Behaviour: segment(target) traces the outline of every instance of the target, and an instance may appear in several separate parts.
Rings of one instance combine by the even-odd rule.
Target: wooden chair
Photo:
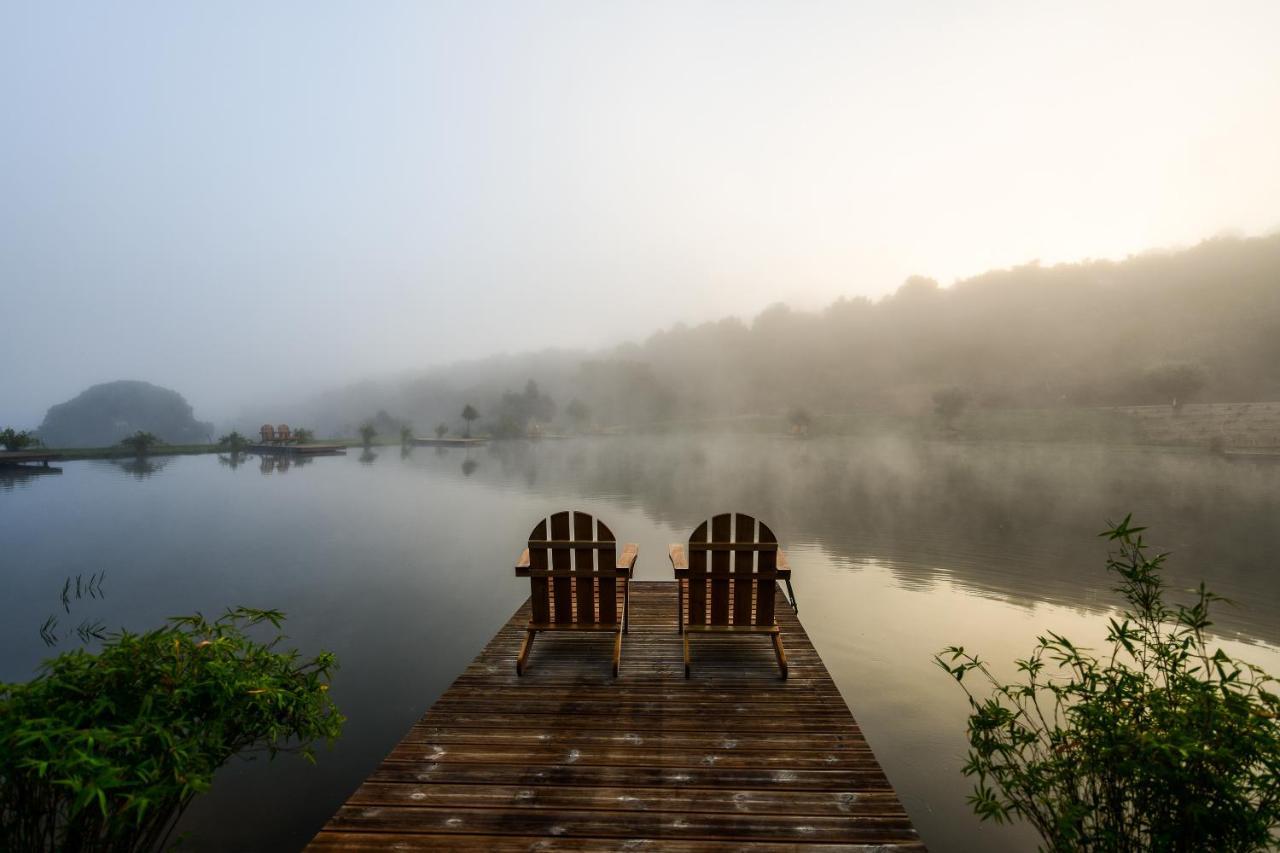
[[[678,585],[677,622],[683,637],[685,676],[689,677],[691,670],[690,635],[694,633],[727,635],[757,633],[770,635],[783,680],[787,678],[788,666],[775,616],[777,581],[782,580],[790,586],[790,567],[770,528],[752,517],[740,513],[718,515],[698,526],[690,537],[687,548],[679,543],[670,545],[670,557]]]
[[[274,427],[270,424],[264,424],[260,429],[261,439],[263,443],[272,443],[275,439],[275,432]]]
[[[534,639],[540,631],[610,631],[616,633],[612,662],[613,676],[618,676],[622,637],[627,631],[629,619],[629,585],[638,553],[637,544],[627,544],[619,557],[614,535],[603,522],[585,513],[564,511],[552,515],[535,526],[515,568],[516,576],[531,578],[531,616],[516,662],[517,675],[523,674]],[[618,612],[617,595],[620,590],[623,596],[622,613]]]
[[[291,435],[289,426],[286,424],[281,424],[276,427],[276,440],[282,442],[287,442],[291,440]]]

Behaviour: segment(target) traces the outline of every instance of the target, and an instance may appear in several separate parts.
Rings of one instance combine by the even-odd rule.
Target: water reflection
[[[599,436],[566,441],[496,442],[484,448],[386,456],[378,466],[336,455],[291,478],[225,477],[225,462],[179,456],[144,489],[126,488],[115,463],[69,463],[55,487],[5,497],[5,523],[28,534],[5,543],[6,595],[0,597],[0,681],[30,677],[44,652],[29,615],[46,612],[50,579],[105,568],[130,595],[113,598],[107,623],[145,629],[176,613],[241,604],[284,608],[291,636],[305,653],[332,648],[343,663],[334,693],[350,722],[340,743],[314,767],[277,762],[229,766],[183,821],[196,849],[300,849],[528,594],[508,569],[532,519],[568,505],[608,518],[620,538],[641,543],[640,578],[667,578],[666,543],[680,540],[711,511],[730,508],[768,519],[790,554],[802,620],[931,850],[1013,850],[1034,849],[1034,838],[976,822],[963,801],[970,785],[960,774],[966,705],[960,692],[928,659],[946,643],[963,643],[1000,665],[1028,652],[1036,634],[1050,628],[1089,642],[1116,601],[1102,566],[1106,545],[1095,536],[1106,520],[1133,511],[1172,556],[1167,569],[1172,587],[1189,587],[1201,579],[1242,606],[1219,610],[1216,628],[1250,646],[1237,654],[1280,672],[1279,587],[1270,571],[1280,546],[1280,466],[1246,464],[1194,453],[1041,445],[974,445],[870,439]],[[259,471],[278,474],[313,458],[261,457]]]
[[[110,460],[110,464],[122,471],[129,474],[139,481],[149,478],[161,471],[171,463],[173,457],[136,457],[132,458]]]
[[[229,454],[218,454],[218,460],[220,464],[234,470],[238,469],[240,465],[247,461],[248,455],[241,452],[233,452]]]
[[[62,468],[54,466],[29,466],[18,466],[0,466],[0,492],[14,491],[17,487],[26,487],[33,480],[43,475],[62,474]]]
[[[365,448],[358,458],[360,462],[367,465],[373,463],[378,458],[378,454],[373,452],[371,449]]]
[[[899,584],[924,590],[944,579],[964,584],[979,593],[1028,604],[1048,600],[1096,609],[1110,601],[1110,581],[1102,570],[1103,547],[1096,536],[1108,521],[1132,512],[1151,529],[1159,547],[1175,552],[1167,573],[1174,588],[1192,588],[1203,576],[1216,591],[1240,603],[1220,613],[1219,627],[1280,642],[1280,627],[1271,616],[1280,605],[1280,585],[1268,581],[1280,535],[1271,520],[1280,515],[1280,466],[1243,464],[1200,453],[1046,445],[975,445],[881,440],[737,438],[599,438],[547,443],[503,442],[490,445],[485,479],[541,492],[569,491],[639,505],[649,517],[680,530],[698,522],[710,507],[730,507],[775,521],[775,528],[793,542],[817,545],[852,572],[871,564],[888,569]]]

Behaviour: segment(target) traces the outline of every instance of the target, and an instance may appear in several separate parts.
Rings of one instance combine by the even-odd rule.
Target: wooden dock
[[[22,451],[0,451],[0,466],[28,467],[37,466],[48,469],[50,461],[58,461],[63,458],[61,454],[41,450],[31,451],[20,450]]]
[[[799,621],[787,607],[778,616],[790,663],[790,677],[782,681],[767,637],[740,635],[694,639],[692,678],[685,679],[674,582],[632,582],[630,630],[623,643],[620,678],[610,678],[612,635],[565,632],[539,636],[523,678],[515,674],[515,661],[529,607],[523,606],[314,838],[309,851],[400,850],[527,851],[532,850],[759,851],[924,851],[915,829]]]

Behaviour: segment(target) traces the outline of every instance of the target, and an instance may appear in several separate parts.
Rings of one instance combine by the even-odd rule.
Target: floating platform
[[[291,455],[321,455],[344,454],[348,448],[341,444],[315,444],[295,445],[273,444],[256,444],[248,447],[246,452],[268,455],[272,454]]]
[[[540,634],[523,677],[516,677],[515,660],[530,612],[526,602],[309,844],[310,851],[408,850],[527,851],[531,850],[760,851],[856,851],[890,853],[925,850],[913,825],[798,619],[787,607],[777,615],[791,665],[789,679],[780,681],[772,647],[764,636],[728,635],[694,642],[692,678],[685,679],[674,582],[632,582],[630,629],[623,642],[620,677],[610,677],[613,635],[571,632]]]
[[[470,447],[481,446],[487,444],[489,440],[485,438],[414,438],[412,442],[415,446],[430,447]]]
[[[37,467],[48,468],[50,462],[63,459],[61,454],[45,451],[0,451],[0,466],[8,466]]]

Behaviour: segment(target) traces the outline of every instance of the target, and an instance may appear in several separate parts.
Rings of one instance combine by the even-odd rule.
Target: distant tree
[[[234,455],[240,453],[252,443],[244,436],[237,431],[233,431],[223,436],[218,439],[218,445],[227,449]]]
[[[414,439],[413,430],[411,424],[405,423],[400,428],[399,434],[402,447],[411,445]]]
[[[300,444],[312,443],[315,439],[314,433],[312,430],[305,428],[300,428],[293,431],[293,438]]]
[[[1145,383],[1152,393],[1158,397],[1169,401],[1174,412],[1180,412],[1182,405],[1201,390],[1206,383],[1207,378],[1205,369],[1197,364],[1182,362],[1171,362],[1154,367],[1147,371],[1144,377]]]
[[[434,428],[434,432],[438,440],[439,439],[443,439],[448,431],[448,426],[444,423],[440,423]]]
[[[134,434],[121,440],[119,444],[131,450],[139,457],[145,456],[149,452],[157,445],[161,443],[160,439],[156,436],[149,432],[143,431],[139,431]]]
[[[30,447],[40,446],[39,438],[27,431],[15,431],[11,426],[0,432],[0,442],[7,451],[18,451]]]
[[[378,434],[377,430],[372,422],[366,422],[360,426],[359,431],[363,444],[366,450],[371,447],[373,440]]]
[[[954,420],[963,412],[970,402],[970,396],[968,392],[956,385],[936,390],[932,396],[935,413],[947,429],[953,429]]]
[[[788,414],[788,421],[794,434],[801,435],[807,435],[812,427],[813,419],[810,413],[805,409],[801,407],[794,407]]]
[[[589,407],[579,399],[575,398],[565,407],[565,413],[573,425],[575,429],[581,431],[590,423],[591,417],[591,411]]]
[[[466,437],[471,438],[471,423],[480,417],[479,412],[469,403],[464,406],[461,416],[466,423]]]

